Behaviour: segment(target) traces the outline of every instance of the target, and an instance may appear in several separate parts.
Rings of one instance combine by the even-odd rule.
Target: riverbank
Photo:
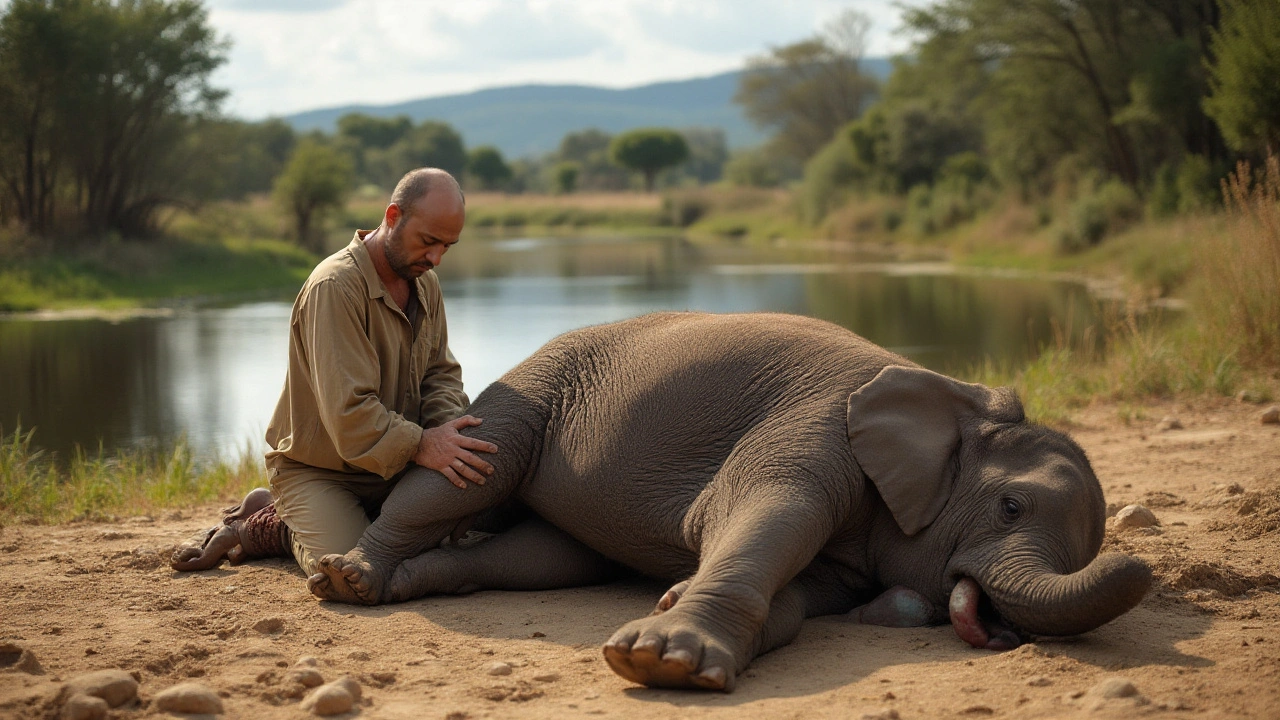
[[[850,624],[837,615],[807,620],[795,642],[753,661],[732,695],[641,689],[610,673],[600,655],[600,644],[625,621],[648,614],[666,584],[634,579],[596,587],[538,592],[485,592],[463,597],[437,597],[367,609],[314,600],[293,563],[276,559],[188,574],[171,572],[166,559],[175,544],[218,520],[217,504],[180,505],[168,510],[49,526],[9,524],[0,531],[0,584],[6,599],[0,670],[0,715],[17,719],[58,715],[57,693],[62,684],[85,673],[112,668],[131,673],[139,683],[137,697],[112,712],[112,718],[151,717],[158,693],[181,682],[197,682],[220,696],[226,717],[296,718],[306,689],[288,676],[296,660],[310,656],[326,682],[351,675],[363,688],[358,713],[378,718],[648,716],[727,718],[813,717],[1136,717],[1271,718],[1280,715],[1280,501],[1280,426],[1260,424],[1257,407],[1223,398],[1205,397],[1135,406],[1101,401],[1074,414],[1072,434],[1090,456],[1112,508],[1141,502],[1155,513],[1160,525],[1124,532],[1109,528],[1103,550],[1134,554],[1153,566],[1157,583],[1137,609],[1081,637],[1041,640],[1005,654],[973,650],[949,628],[893,629]],[[1161,419],[1177,417],[1182,429],[1161,429]]]

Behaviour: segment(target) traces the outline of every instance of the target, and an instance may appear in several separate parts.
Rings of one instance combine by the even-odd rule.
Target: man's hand
[[[493,466],[472,452],[496,453],[498,449],[494,444],[459,434],[461,429],[482,424],[482,420],[468,414],[434,428],[425,429],[422,434],[418,450],[412,459],[418,465],[439,471],[455,486],[466,489],[468,480],[482,486],[485,482],[485,477],[494,473]]]

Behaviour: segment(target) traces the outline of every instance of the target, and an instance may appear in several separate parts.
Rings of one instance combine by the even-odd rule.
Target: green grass
[[[4,521],[54,523],[80,519],[108,519],[112,517],[151,514],[158,510],[236,498],[266,482],[260,454],[246,449],[234,460],[195,461],[187,443],[183,439],[163,449],[89,453],[79,448],[65,459],[35,447],[33,431],[20,428],[6,434],[0,428],[0,516]]]
[[[66,252],[48,252],[7,259],[0,268],[0,311],[21,311],[91,307],[109,310],[151,306],[181,298],[204,297],[232,297],[258,293],[295,291],[306,278],[318,258],[281,240],[232,238],[218,239],[173,238],[154,242],[108,241],[92,247]]]

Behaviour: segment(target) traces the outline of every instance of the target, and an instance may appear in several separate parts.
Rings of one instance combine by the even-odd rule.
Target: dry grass
[[[1237,345],[1241,362],[1250,365],[1275,365],[1280,363],[1280,158],[1271,155],[1257,176],[1245,161],[1222,183],[1229,220],[1227,232],[1209,236],[1199,246],[1197,255],[1201,281],[1197,283],[1194,302],[1207,331],[1224,343]]]
[[[472,209],[487,209],[502,206],[526,209],[539,208],[598,210],[616,209],[621,210],[656,210],[662,208],[663,196],[658,193],[620,192],[608,193],[576,193],[557,195],[533,194],[513,194],[489,192],[467,193],[467,206]]]

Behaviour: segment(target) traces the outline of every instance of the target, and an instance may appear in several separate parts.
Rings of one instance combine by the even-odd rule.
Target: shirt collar
[[[356,230],[352,241],[348,248],[364,278],[368,289],[368,295],[370,299],[385,297],[390,305],[394,305],[384,284],[378,274],[368,250],[363,240],[373,230]],[[427,307],[422,278],[425,274],[413,282],[414,289],[420,305],[424,311]]]

